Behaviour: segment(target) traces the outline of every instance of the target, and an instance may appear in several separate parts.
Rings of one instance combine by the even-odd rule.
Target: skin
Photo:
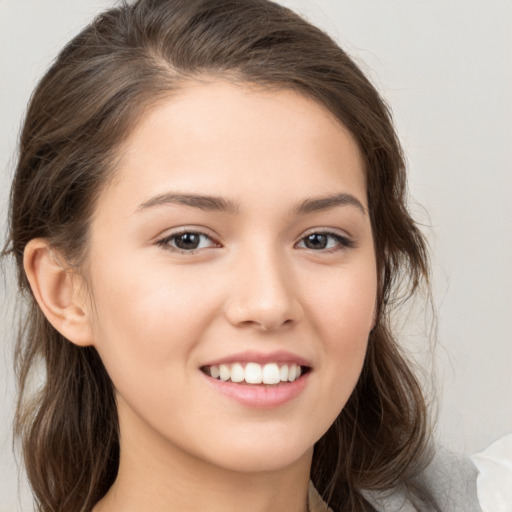
[[[314,443],[324,434],[344,406],[359,377],[374,316],[377,285],[376,265],[362,160],[351,134],[324,107],[290,90],[272,91],[220,81],[189,85],[148,112],[121,148],[121,161],[111,183],[101,192],[92,224],[85,274],[88,287],[61,275],[59,285],[52,281],[54,293],[36,293],[47,312],[53,296],[60,300],[61,319],[52,321],[73,343],[95,345],[114,384],[120,423],[121,455],[118,479],[94,511],[200,511],[248,512],[306,510],[307,487]],[[200,368],[208,362],[245,351],[267,353],[283,349],[306,359],[311,367],[305,387],[298,396],[277,407],[261,408],[242,404],[212,388]],[[169,193],[217,196],[232,206],[224,212],[164,200]],[[43,242],[33,242],[26,254],[28,273],[33,283],[50,258]],[[179,251],[171,235],[185,231],[205,233],[196,251]],[[345,201],[317,210],[295,211],[305,201],[344,193]],[[304,239],[308,234],[328,232],[326,247],[308,247]],[[335,236],[350,240],[348,246]]]

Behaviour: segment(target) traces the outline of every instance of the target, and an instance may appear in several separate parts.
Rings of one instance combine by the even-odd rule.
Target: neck
[[[157,435],[151,437],[131,429],[124,429],[121,423],[121,449],[119,469],[116,480],[107,494],[94,508],[94,512],[133,512],[143,510],[155,512],[205,512],[240,512],[306,512],[309,477],[312,457],[312,448],[295,462],[283,468],[266,471],[235,471],[218,466],[190,455]]]

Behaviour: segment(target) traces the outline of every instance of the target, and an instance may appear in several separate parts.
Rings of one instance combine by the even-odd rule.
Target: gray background
[[[435,360],[438,374],[439,416],[436,437],[453,450],[474,453],[512,429],[512,125],[512,2],[508,0],[282,0],[328,31],[363,67],[391,105],[409,163],[412,210],[419,221],[431,225],[425,230],[433,250],[434,289],[439,325]],[[98,10],[115,2],[102,0],[0,0],[0,216],[5,230],[6,207],[20,120],[34,85],[60,49]],[[12,453],[10,432],[15,388],[11,369],[13,277],[9,268],[1,283],[0,335],[3,342],[0,352],[0,511],[30,510],[28,493],[22,478],[18,495],[18,474]],[[427,369],[431,355],[421,316],[412,311],[403,329],[403,340]]]

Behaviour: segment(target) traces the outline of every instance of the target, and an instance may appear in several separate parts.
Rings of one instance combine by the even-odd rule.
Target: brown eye
[[[174,242],[177,248],[184,250],[190,250],[197,249],[201,241],[201,235],[194,233],[184,233],[174,237]]]
[[[158,244],[169,250],[174,250],[184,252],[192,252],[196,250],[212,247],[216,245],[214,241],[207,235],[203,233],[190,231],[184,231],[186,232],[175,233],[168,236],[158,242]]]
[[[305,247],[309,249],[315,249],[317,250],[326,248],[328,243],[328,236],[324,234],[315,233],[305,237],[304,242]]]
[[[354,242],[348,238],[337,233],[321,232],[316,232],[308,235],[299,242],[298,247],[316,251],[334,251],[337,249],[349,248],[354,246]]]

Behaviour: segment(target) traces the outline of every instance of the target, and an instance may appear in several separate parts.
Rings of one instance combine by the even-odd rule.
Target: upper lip
[[[274,363],[294,363],[298,365],[311,368],[312,365],[310,361],[305,358],[291,352],[282,350],[265,353],[258,351],[245,351],[228,355],[214,360],[209,361],[201,366],[211,366],[223,364],[230,364],[238,362],[243,363],[254,362],[259,364]]]

